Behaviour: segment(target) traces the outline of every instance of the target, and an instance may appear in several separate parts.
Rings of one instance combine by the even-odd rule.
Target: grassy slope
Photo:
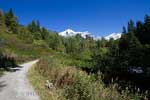
[[[42,46],[31,43],[30,43],[27,41],[23,40],[18,37],[18,35],[14,34],[5,33],[1,33],[0,36],[0,50],[4,53],[5,53],[10,56],[13,56],[17,61],[19,63],[26,61],[28,61],[34,59],[39,58],[44,55],[48,55],[53,51],[45,47],[42,47]]]
[[[89,76],[85,74],[80,74],[85,72],[77,73],[81,70],[79,70],[73,67],[69,67],[70,65],[74,65],[75,63],[79,63],[79,61],[77,61],[71,58],[67,55],[62,53],[57,53],[49,49],[42,45],[40,45],[36,43],[30,43],[27,41],[20,39],[17,34],[2,33],[4,34],[0,34],[0,50],[10,56],[12,56],[16,59],[17,63],[21,63],[22,62],[27,61],[38,58],[45,57],[44,61],[48,61],[48,63],[42,63],[42,62],[35,66],[31,68],[28,75],[31,82],[39,94],[42,100],[66,100],[65,96],[69,98],[71,98],[68,96],[72,93],[82,97],[83,99],[84,100],[88,100],[87,94],[83,92],[89,91],[93,88],[97,90],[94,91],[101,91],[101,95],[97,94],[100,92],[97,92],[93,94],[89,93],[93,98],[97,97],[98,98],[94,100],[99,100],[97,99],[101,98],[101,100],[109,100],[107,99],[114,100],[121,100],[123,99],[120,94],[111,88],[106,88],[101,84],[97,84],[97,82],[93,82],[88,78]],[[45,86],[45,81],[47,80],[54,81],[64,81],[57,84],[56,88],[58,89],[49,91]],[[75,87],[73,87],[69,85],[65,85],[66,84],[72,84],[67,82],[73,82]],[[74,100],[81,100],[81,99],[74,97],[70,99]],[[82,92],[83,94],[81,95],[77,93],[73,90],[77,90],[77,92]],[[63,94],[66,90],[69,91],[67,95]],[[80,77],[73,77],[76,76],[76,74],[79,74]],[[78,87],[78,85],[81,81],[81,86]],[[124,98],[128,98],[126,97],[124,93]],[[93,86],[95,87],[91,87],[91,83]],[[68,88],[69,89],[64,88],[67,86]],[[69,76],[65,76],[68,75],[69,73]],[[1,71],[0,74],[2,73]],[[100,87],[102,88],[97,88]],[[128,100],[130,99],[125,99]]]
[[[42,45],[40,45],[36,43],[32,43],[26,40],[21,39],[20,40],[19,35],[5,32],[6,31],[0,31],[0,50],[3,54],[8,56],[9,57],[13,57],[18,64],[33,60],[38,59],[36,58],[41,58],[41,57],[46,55],[47,56],[51,55],[53,52],[52,50]],[[2,75],[5,70],[4,70],[0,68],[0,76]]]

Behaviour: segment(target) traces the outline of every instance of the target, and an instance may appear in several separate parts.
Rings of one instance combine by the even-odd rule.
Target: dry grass
[[[29,70],[28,75],[29,79],[31,83],[34,87],[39,96],[40,96],[41,100],[64,100],[62,96],[60,95],[61,91],[59,90],[54,90],[50,91],[45,85],[46,78],[42,76],[35,70],[35,66],[34,66]]]
[[[74,67],[57,64],[56,60],[53,60],[56,58],[50,57],[47,59],[41,59],[37,65],[31,68],[29,72],[29,77],[31,82],[39,94],[41,98],[41,100],[140,100],[139,97],[134,95],[131,97],[129,92],[127,91],[122,92],[122,94],[120,94],[117,90],[117,86],[116,84],[112,84],[108,87],[105,87],[105,86],[100,77],[97,79],[93,76],[95,75],[89,75],[83,71],[79,70]],[[48,80],[52,83],[54,84],[55,89],[51,90],[46,87],[45,86],[45,81]]]

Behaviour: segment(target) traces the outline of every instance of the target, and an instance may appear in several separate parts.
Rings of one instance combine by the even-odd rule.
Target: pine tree
[[[36,32],[37,32],[36,27],[36,22],[33,20],[28,26],[28,30],[33,33]]]
[[[133,33],[135,29],[134,23],[131,19],[128,23],[128,33]]]
[[[41,35],[43,40],[47,39],[49,34],[48,30],[47,29],[43,27],[41,30]]]
[[[149,32],[150,32],[150,16],[146,15],[144,21],[146,23],[144,23],[146,31]]]
[[[146,15],[145,18],[144,23],[145,31],[144,35],[145,33],[145,40],[146,44],[150,43],[150,16]]]
[[[10,31],[16,34],[17,32],[18,34],[18,23],[17,18],[14,14],[11,8],[5,15],[5,23],[9,30]]]
[[[33,34],[34,38],[35,39],[39,40],[43,38],[42,37],[40,25],[39,21],[35,21],[33,20],[28,26],[28,30]]]
[[[145,44],[146,41],[145,40],[146,36],[145,38],[145,31],[143,23],[140,21],[139,20],[136,24],[136,27],[135,34],[139,41],[143,44]]]

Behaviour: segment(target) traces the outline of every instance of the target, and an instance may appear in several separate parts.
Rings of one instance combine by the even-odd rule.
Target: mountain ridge
[[[66,37],[74,36],[78,34],[79,34],[84,38],[86,38],[87,34],[88,35],[92,37],[96,40],[98,40],[102,39],[102,36],[96,36],[91,33],[87,31],[83,32],[77,31],[75,31],[71,29],[65,29],[67,30],[57,33],[60,35]],[[104,37],[103,38],[107,40],[111,39],[112,38],[115,40],[119,39],[120,37],[121,39],[121,34],[123,33],[113,33]]]

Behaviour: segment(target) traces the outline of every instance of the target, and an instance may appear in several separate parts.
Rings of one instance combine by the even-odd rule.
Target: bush
[[[81,70],[71,66],[66,66],[59,63],[58,58],[55,56],[51,57],[46,57],[40,60],[35,69],[41,76],[45,78],[45,80],[48,80],[53,83],[56,89],[56,91],[62,91],[57,94],[61,97],[65,97],[64,98],[63,100],[140,100],[140,99],[142,96],[138,94],[132,94],[128,89],[124,90],[121,90],[121,92],[118,91],[118,84],[112,83],[106,87],[102,80],[102,74],[88,74],[85,72]],[[45,88],[47,91],[52,92],[51,90],[47,90],[47,88]],[[59,100],[61,99],[56,99]]]
[[[85,73],[84,73],[80,72],[82,73],[77,73],[76,78],[75,76],[75,80],[73,84],[65,88],[65,90],[64,94],[67,99],[68,100],[120,100],[121,98],[123,99],[119,93],[117,92],[116,88],[107,88],[105,87],[103,82],[102,81],[101,77],[99,77],[97,81],[95,77],[93,76],[95,75],[88,75]]]
[[[8,69],[11,68],[12,68],[17,66],[15,62],[15,59],[12,57],[2,53],[0,53],[0,69],[10,70]]]

